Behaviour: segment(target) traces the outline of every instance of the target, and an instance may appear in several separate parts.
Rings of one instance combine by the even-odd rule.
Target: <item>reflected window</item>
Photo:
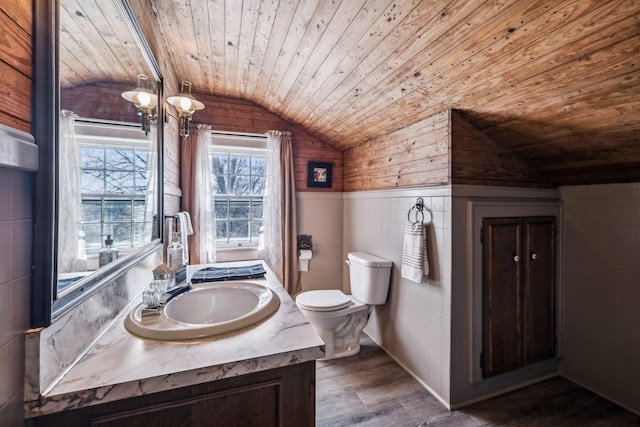
[[[142,133],[127,133],[126,137],[122,135],[91,135],[91,131],[86,123],[80,123],[76,129],[76,135],[80,153],[82,216],[82,223],[87,250],[98,249],[102,246],[107,234],[112,236],[114,246],[122,248],[134,248],[150,242],[148,231],[153,219],[147,212],[146,196],[148,191],[149,141]]]

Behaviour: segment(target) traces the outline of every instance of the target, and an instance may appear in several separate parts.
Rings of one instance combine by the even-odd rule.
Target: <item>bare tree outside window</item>
[[[256,153],[251,153],[227,151],[216,151],[211,155],[212,169],[214,177],[211,191],[215,193],[214,207],[216,219],[216,237],[218,243],[226,243],[239,246],[246,244],[257,244],[262,224],[263,206],[263,197],[265,184],[266,162],[266,156],[263,151]]]
[[[145,196],[147,189],[147,172],[148,150],[140,147],[112,146],[105,144],[81,144],[81,184],[83,224],[87,248],[100,247],[106,234],[111,234],[115,246],[126,247],[135,247],[144,243],[145,217]]]

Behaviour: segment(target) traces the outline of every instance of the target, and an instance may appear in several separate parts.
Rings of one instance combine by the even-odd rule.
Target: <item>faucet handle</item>
[[[143,303],[146,308],[157,308],[160,304],[160,294],[157,290],[153,289],[148,289],[143,291],[142,295]]]

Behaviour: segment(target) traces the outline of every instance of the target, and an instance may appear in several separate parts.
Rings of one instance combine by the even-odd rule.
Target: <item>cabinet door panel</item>
[[[524,219],[525,237],[525,251],[528,255],[523,267],[525,268],[523,290],[524,364],[534,363],[553,357],[555,353],[555,261],[556,257],[555,242],[556,237],[554,217],[535,217]]]
[[[279,381],[254,386],[250,386],[237,389],[232,392],[219,392],[174,402],[161,404],[90,420],[90,427],[118,427],[122,426],[133,427],[183,427],[198,426],[205,427],[210,426],[241,427],[250,425],[257,427],[272,427],[278,420],[278,409]]]
[[[483,377],[490,377],[522,367],[522,352],[521,277],[521,222],[519,218],[484,218],[483,223],[484,236],[483,255],[483,311],[484,321],[483,352],[484,356]]]
[[[239,427],[251,426],[260,427],[274,426],[287,427],[313,426],[315,421],[315,360],[302,363],[174,389],[106,403],[69,410],[31,419],[31,425],[35,427],[81,426],[92,427],[138,426],[181,427],[206,427],[210,426]]]

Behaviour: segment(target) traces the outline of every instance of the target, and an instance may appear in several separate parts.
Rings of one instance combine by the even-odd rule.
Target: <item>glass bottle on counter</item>
[[[167,248],[167,263],[168,267],[172,270],[178,270],[184,266],[183,246],[180,242],[180,238],[181,236],[179,232],[174,232],[171,242]]]
[[[113,241],[110,234],[106,234],[106,238],[104,241],[104,245],[101,249],[99,253],[99,267],[102,267],[114,261],[118,258],[119,250],[112,247]]]

